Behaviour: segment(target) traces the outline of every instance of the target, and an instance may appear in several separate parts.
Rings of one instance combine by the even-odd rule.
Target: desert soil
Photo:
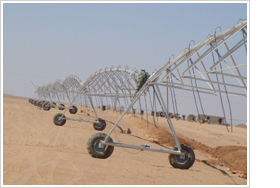
[[[94,129],[92,123],[67,120],[65,126],[54,126],[53,119],[55,114],[64,112],[56,108],[46,111],[40,109],[28,102],[26,98],[3,96],[3,136],[2,140],[3,148],[3,185],[247,185],[247,128],[234,127],[232,133],[228,132],[225,126],[210,124],[203,124],[171,119],[180,142],[189,145],[195,152],[196,161],[190,169],[186,170],[175,169],[169,164],[168,154],[156,152],[138,150],[119,147],[115,147],[112,155],[106,159],[99,159],[91,157],[87,151],[87,141],[94,134],[100,132]],[[117,127],[111,135],[114,142],[136,145],[146,144],[154,148],[172,148],[175,144],[165,119],[160,117],[153,119],[153,117],[145,115],[137,115],[127,114],[118,125],[124,130],[130,129],[132,133],[128,134],[121,133]],[[120,112],[109,110],[96,109],[98,116],[106,120],[108,126],[101,132],[108,133],[120,116]],[[95,120],[93,110],[78,106],[78,114],[65,113],[67,118]],[[232,174],[236,169],[243,173]]]

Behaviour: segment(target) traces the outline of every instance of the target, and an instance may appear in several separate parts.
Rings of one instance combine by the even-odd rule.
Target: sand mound
[[[198,150],[208,154],[217,160],[207,160],[206,162],[213,165],[222,164],[231,169],[231,171],[238,170],[243,171],[245,176],[247,176],[247,147],[237,146],[219,146],[215,148],[212,148],[192,139],[190,139],[178,133],[176,133],[179,141],[181,144],[185,144],[189,146],[194,150]],[[147,126],[147,122],[137,117],[130,116],[130,117],[125,119],[135,126],[139,127],[143,131],[144,131],[149,138],[153,140],[153,142],[158,144],[167,146],[172,147],[176,145],[170,130],[168,128],[164,127],[157,123],[157,125],[150,123]]]
[[[225,164],[225,166],[226,166],[233,170],[238,170],[243,171],[246,176],[247,174],[247,147],[235,146],[221,146],[217,147],[209,153],[214,157],[216,158],[221,162]]]

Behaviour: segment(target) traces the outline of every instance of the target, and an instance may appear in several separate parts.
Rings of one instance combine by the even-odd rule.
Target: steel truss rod
[[[171,120],[169,116],[166,112],[167,112],[165,104],[158,86],[155,86],[154,91],[156,88],[156,91],[155,92],[159,102],[164,114],[170,129],[173,137],[175,141],[176,145],[176,146],[178,149],[179,152],[181,149],[181,147],[177,137],[176,134],[175,130],[172,124]]]
[[[169,64],[165,65],[162,69],[163,69],[161,73],[165,70],[173,65],[179,61],[181,61],[163,77],[162,80],[166,79],[166,77],[172,73],[180,66],[186,61],[190,58],[191,58],[193,54],[197,52],[205,46],[206,46],[211,43],[215,43],[221,39],[222,39],[224,43],[227,40],[237,32],[246,27],[247,27],[247,20],[244,20],[244,21],[230,28],[225,31],[220,33],[215,37],[213,36],[196,45],[191,48],[188,49],[181,54],[176,58]],[[200,61],[219,46],[219,45],[223,44],[221,43],[219,44],[218,44],[214,47],[207,50],[202,56],[189,67],[183,72],[185,72],[192,68],[196,63]],[[158,76],[156,75],[159,74],[159,70],[158,73],[154,76]]]
[[[236,68],[236,70],[239,76],[241,76],[241,74],[238,68],[237,67],[239,66],[237,66],[235,61],[233,57],[232,56],[231,54],[230,56],[233,63]],[[224,43],[227,50],[228,52],[229,50],[227,43],[226,42]],[[243,79],[241,79],[242,82],[245,87],[246,85]],[[244,31],[245,32],[243,28],[242,31]],[[245,47],[246,51],[247,53],[247,50]],[[247,92],[247,87],[246,90]],[[247,34],[246,35],[247,37]]]
[[[112,93],[113,94],[109,93],[105,94],[107,93],[102,94],[96,93],[91,93],[93,94],[89,94],[87,95],[92,96],[107,97],[117,97],[122,98],[131,97],[134,95],[132,94],[117,94],[119,93],[114,94]]]
[[[114,72],[110,72],[111,74],[116,76],[116,78],[114,78],[114,82],[113,83],[120,89],[123,94],[125,94],[123,88],[122,90],[123,84],[121,78],[119,74],[119,71],[115,72],[114,70]],[[120,84],[119,86],[118,82],[119,80]]]
[[[170,87],[184,90],[193,91],[193,90],[185,88],[186,87],[201,89],[201,90],[197,91],[194,90],[194,92],[198,92],[208,94],[212,94],[216,95],[216,91],[218,94],[219,92],[222,93],[227,93],[233,95],[245,96],[246,97],[247,95],[239,93],[233,92],[214,90],[206,88],[199,87],[188,85],[184,85],[184,86],[183,88],[181,84],[178,84],[178,86],[169,86],[171,85],[167,86]],[[166,84],[160,83],[153,83],[153,85],[157,85],[167,87]],[[204,90],[208,90],[209,92],[205,91],[202,90]],[[175,85],[174,82],[173,84]],[[213,91],[211,92],[209,91]]]
[[[104,82],[103,77],[104,77],[103,74],[100,74],[96,76],[99,76],[101,81],[98,81],[97,84],[98,88],[95,90],[98,91],[104,92],[104,91],[102,87],[103,85],[103,80]],[[101,83],[102,83],[102,84],[101,85]]]
[[[124,144],[118,143],[109,142],[107,141],[109,137],[117,126],[123,117],[130,109],[140,97],[149,86],[148,82],[146,82],[139,91],[135,97],[130,104],[122,114],[121,116],[110,131],[107,135],[103,142],[102,140],[100,144],[105,145],[124,146],[124,147],[140,149],[139,148],[138,146]],[[158,86],[156,86],[156,92],[154,88],[154,90],[159,101],[166,118],[168,123],[177,147],[179,149],[174,153],[181,155],[183,155],[183,153],[181,154],[181,147],[177,137],[173,126],[169,116],[166,112],[166,108]],[[157,151],[162,151],[168,153],[173,152],[175,151],[171,150],[164,151],[160,149],[150,148],[150,150]]]
[[[211,45],[209,49],[204,53],[194,62],[184,71],[183,71],[182,75],[183,74],[189,70],[193,67],[199,62],[212,52],[215,50],[227,40],[232,36],[233,35],[229,36],[225,39],[221,41],[221,43],[215,45]],[[240,43],[240,46],[235,47],[235,50],[227,54],[227,56],[231,54],[236,50],[243,45],[244,45],[245,42],[244,41],[241,45]],[[189,59],[192,57],[187,58]],[[196,52],[198,51],[197,49]],[[210,69],[212,70],[211,67]],[[242,39],[241,41],[243,41]],[[182,61],[181,63],[183,63]],[[247,43],[247,40],[246,41]]]
[[[113,76],[114,75],[110,75],[108,78],[105,74],[109,74],[107,72],[105,73],[100,74],[102,81],[99,86],[99,81],[98,83],[99,87],[95,90],[97,90],[101,89],[102,91],[102,92],[109,91],[109,87],[110,89],[109,85],[107,88],[106,83],[106,82],[110,80]],[[104,86],[105,90],[102,90],[102,89]]]
[[[151,82],[151,78],[152,79],[157,82],[158,78],[154,78],[154,79],[152,78],[153,74],[146,82],[138,92],[129,105],[124,111],[118,120],[108,134],[105,139],[105,141],[106,141],[115,128],[116,128],[123,117],[131,108],[141,96],[148,87]]]
[[[208,80],[207,82],[207,80],[203,75],[201,71],[195,66],[195,70],[199,73],[198,76],[199,75],[203,78],[204,82],[205,80],[206,82],[209,86],[210,88],[215,89],[212,87],[214,86],[210,84]],[[196,77],[195,76],[196,74],[193,73],[192,75],[193,75],[195,79]],[[210,80],[208,73],[207,75],[209,80]],[[193,63],[191,59],[190,58],[191,63]],[[201,62],[203,66],[204,67],[203,63],[202,62],[201,60]],[[193,71],[194,73],[194,70]]]
[[[235,77],[236,78],[247,79],[247,77],[240,76],[232,74],[223,73],[221,72],[211,71],[210,73],[223,75],[226,76]],[[245,88],[246,88],[246,87],[245,86]]]
[[[99,71],[95,76],[96,79],[92,83],[89,90],[92,95],[103,94],[108,95],[104,92],[108,91],[113,97],[116,92],[117,94],[117,89],[118,87],[120,89],[124,97],[126,95],[125,90],[129,90],[128,85],[127,87],[128,84],[133,85],[130,80],[135,77],[131,76],[131,79],[128,79],[122,75],[128,74],[133,75],[131,74],[135,74],[135,72],[130,71],[126,69],[119,69],[121,68],[113,69],[112,68],[109,70]],[[112,88],[114,91],[113,93],[111,90]],[[94,87],[97,86],[97,87],[95,90]],[[117,88],[113,87],[116,86],[117,86]]]
[[[88,81],[87,86],[88,84],[88,92],[92,91],[91,90],[91,89],[94,90],[95,93],[97,91],[93,88],[98,85],[99,86],[98,84],[101,79],[100,75],[96,74],[94,74]]]
[[[98,116],[95,110],[92,100],[92,99],[88,94],[88,98],[94,112],[97,119],[98,119]]]
[[[80,118],[81,119],[67,118],[61,117],[61,119],[69,120],[78,121],[88,122],[93,123],[99,123],[99,121],[95,121],[87,120]]]
[[[169,150],[158,148],[152,148],[146,145],[141,146],[131,145],[127,144],[119,143],[104,141],[100,141],[101,145],[106,145],[120,147],[134,149],[147,150],[157,152],[173,154],[177,155],[181,155],[182,156],[186,154],[184,153],[179,150]]]
[[[107,91],[106,90],[110,92],[112,94],[111,90],[109,89],[113,89],[116,93],[117,92],[116,88],[113,87],[114,84],[118,85],[117,82],[117,81],[114,77],[115,75],[111,73],[113,72],[106,72],[106,74],[107,74],[111,77],[110,78],[108,81],[108,87],[105,86],[105,84],[104,82],[104,87],[106,87],[106,88],[103,92]],[[104,75],[106,78],[109,78],[105,75],[103,74],[105,74],[105,73],[101,74]],[[109,82],[109,81],[111,78],[112,82]]]
[[[210,68],[211,72],[212,70],[212,69],[218,65],[225,59],[238,49],[242,46],[247,43],[247,36],[245,42],[244,39],[242,39],[230,50],[223,56],[212,66]]]
[[[203,68],[205,72],[207,72],[204,64],[202,60],[200,61]],[[209,81],[211,81],[211,80],[208,73],[206,73],[207,76]],[[211,88],[214,89],[214,87],[212,83],[211,84]],[[200,56],[198,52],[197,53],[198,58],[200,58]],[[201,73],[200,72],[200,74],[201,74]],[[205,80],[206,80],[206,79],[205,78]]]
[[[213,83],[216,84],[227,85],[228,86],[242,88],[246,88],[248,87],[237,85],[224,83],[222,82],[211,81],[198,78],[196,78],[188,76],[183,76],[183,78],[186,78],[196,80],[205,82],[209,82],[213,84]],[[230,76],[232,75],[230,74],[229,74]],[[215,73],[214,71],[213,73]]]

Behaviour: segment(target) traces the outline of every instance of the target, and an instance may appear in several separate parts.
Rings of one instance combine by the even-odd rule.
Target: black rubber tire
[[[77,107],[73,105],[69,110],[70,113],[72,114],[76,114],[78,110],[78,108]]]
[[[100,158],[105,159],[109,157],[113,152],[114,148],[114,146],[112,146],[104,145],[103,148],[100,148],[99,145],[100,141],[104,140],[107,135],[104,133],[98,133],[93,135],[89,138],[89,139],[87,143],[87,148],[88,152],[92,157],[96,158]],[[113,142],[112,138],[110,137],[106,140],[109,142]]]
[[[173,166],[175,168],[185,169],[189,169],[194,163],[195,159],[195,155],[193,150],[188,146],[184,144],[179,145],[181,146],[182,152],[185,152],[185,159],[181,159],[180,156],[180,155],[173,154],[169,154],[169,161],[172,167]],[[176,146],[172,149],[177,150],[177,148]]]
[[[43,100],[38,103],[38,107],[42,107],[42,106],[45,101]]]
[[[66,118],[66,116],[60,113],[59,113],[55,115],[53,119],[54,124],[58,126],[62,126],[66,123],[66,119],[60,119],[62,116],[62,118]]]
[[[55,102],[52,102],[51,105],[52,108],[55,108],[56,104]]]
[[[106,121],[100,118],[98,119],[99,121],[99,123],[93,123],[93,128],[96,130],[101,131],[105,129],[106,127]]]
[[[64,109],[65,105],[63,104],[58,105],[63,107],[59,107],[58,109],[60,110],[64,110],[65,108]]]
[[[34,103],[35,106],[38,106],[39,101],[35,100]]]
[[[50,103],[49,102],[45,102],[45,104],[44,102],[42,106],[43,110],[48,111],[51,109]]]

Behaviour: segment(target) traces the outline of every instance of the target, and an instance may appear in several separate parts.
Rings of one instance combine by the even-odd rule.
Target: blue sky
[[[236,24],[238,19],[247,19],[247,3],[230,3],[106,3],[102,4],[98,3],[25,3],[4,3],[3,9],[3,92],[17,96],[32,97],[35,89],[31,81],[39,87],[54,82],[59,79],[63,81],[68,75],[76,75],[84,82],[92,74],[102,68],[119,65],[123,66],[127,65],[131,69],[135,68],[139,70],[143,67],[150,72],[163,66],[171,54],[178,55],[188,46],[190,41],[194,40],[197,44],[205,39],[206,35],[214,33],[215,27],[219,26],[224,30]],[[244,115],[240,115],[235,119],[247,120],[246,110]],[[246,106],[246,100],[236,102]]]

